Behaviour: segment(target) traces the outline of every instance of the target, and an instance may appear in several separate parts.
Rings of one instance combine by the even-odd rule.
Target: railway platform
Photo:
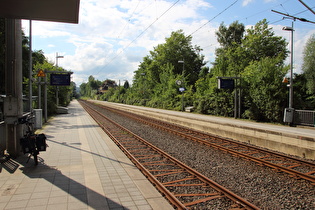
[[[143,210],[156,209],[173,209],[165,199],[152,185],[84,110],[77,101],[72,101],[69,107],[69,114],[57,115],[47,123],[39,133],[44,133],[47,137],[47,142],[48,146],[47,151],[39,153],[39,163],[36,167],[33,160],[27,161],[28,157],[23,155],[14,160],[10,160],[0,165],[0,209],[8,210],[11,209],[51,209],[55,210],[72,209],[98,209],[107,210],[139,209]]]

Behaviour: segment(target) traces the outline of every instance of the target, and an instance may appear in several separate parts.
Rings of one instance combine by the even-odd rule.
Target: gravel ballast
[[[315,187],[308,181],[295,179],[286,174],[279,173],[265,166],[260,166],[250,161],[245,160],[220,151],[165,132],[151,127],[108,111],[102,111],[106,116],[130,130],[184,163],[218,183],[262,209],[315,209]]]

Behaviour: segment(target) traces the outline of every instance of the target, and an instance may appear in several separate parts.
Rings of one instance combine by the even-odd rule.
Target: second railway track
[[[267,166],[277,171],[287,173],[295,178],[308,180],[311,184],[315,185],[315,163],[285,155],[251,145],[212,135],[202,132],[193,130],[182,126],[176,125],[158,120],[131,113],[121,111],[117,109],[106,107],[106,109],[109,109],[113,112],[119,113],[128,117],[157,128],[183,137],[198,142],[207,146],[215,148],[229,153],[252,161],[259,164]]]
[[[223,151],[237,157],[242,157],[242,159],[249,160],[246,156],[240,155],[234,152],[228,152],[229,149],[235,150],[239,152],[241,151],[260,159],[271,162],[272,164],[279,163],[279,160],[269,155],[269,160],[260,157],[267,156],[266,154],[262,155],[257,152],[248,152],[243,147],[249,146],[245,144],[241,147],[228,145],[227,142],[223,142],[217,143],[216,137],[209,138],[208,134],[192,131],[183,131],[181,127],[177,127],[174,132],[170,130],[173,125],[171,124],[161,125],[165,124],[159,121],[148,119],[141,119],[137,115],[123,113],[116,109],[112,109],[105,111],[103,106],[93,104],[94,108],[115,118],[121,118],[123,123],[129,119],[133,118],[131,125],[139,124],[141,130],[140,135],[158,136],[164,133],[161,131],[154,135],[153,127],[162,126],[165,131],[174,133],[184,139],[190,139],[185,142],[194,140],[196,145],[204,145],[194,149],[195,146],[185,146],[182,148],[175,140],[175,136],[169,138],[173,140],[168,140],[168,146],[162,148],[170,151],[171,154],[180,153],[188,158],[185,163],[189,165],[193,163],[193,168],[199,170],[208,177],[217,176],[218,171],[222,173],[218,176],[225,177],[222,182],[220,177],[218,182],[223,183],[239,195],[244,196],[250,201],[264,209],[284,209],[293,208],[306,209],[315,207],[315,196],[314,188],[311,186],[312,180],[308,180],[304,182],[293,179],[280,174],[269,170],[265,167],[255,165],[257,161],[252,162],[255,164],[249,164],[250,162],[243,160],[244,164],[237,159],[226,156],[219,162],[211,156],[218,152],[211,151],[211,148],[215,148],[216,151]],[[293,164],[291,160],[280,160],[285,167],[297,169],[301,173],[312,173],[312,166],[306,160],[306,165],[300,164]],[[161,161],[149,161],[149,166],[156,165],[163,165]],[[286,172],[285,170],[276,170],[268,164],[263,163],[259,163],[259,165],[271,167],[272,170]],[[188,194],[179,193],[184,200],[189,198]],[[209,142],[215,142],[213,146],[207,149]],[[178,186],[178,182],[173,185],[171,183],[168,187]],[[144,121],[148,121],[147,125],[143,125]],[[297,178],[302,178],[304,177],[293,175]],[[165,141],[168,137],[161,137]],[[210,154],[204,157],[205,152]],[[157,144],[156,139],[152,143]],[[238,169],[245,166],[245,169]],[[205,162],[200,164],[200,160]],[[199,209],[208,209],[206,208],[196,208]],[[224,148],[218,148],[218,145]],[[206,145],[203,141],[207,141]],[[177,149],[170,147],[178,147]],[[237,182],[238,178],[240,183]],[[146,157],[141,158],[146,159]]]

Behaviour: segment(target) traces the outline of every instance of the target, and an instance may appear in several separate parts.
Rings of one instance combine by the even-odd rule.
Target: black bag
[[[38,151],[46,151],[46,146],[47,148],[46,142],[46,138],[45,134],[38,134],[36,138],[36,146]]]
[[[24,154],[29,153],[31,153],[35,148],[35,136],[31,136],[30,138],[26,137],[20,139],[20,144],[22,148],[22,150]]]

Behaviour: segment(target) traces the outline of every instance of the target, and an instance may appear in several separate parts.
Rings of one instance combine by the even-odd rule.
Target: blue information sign
[[[61,86],[69,86],[70,84],[70,74],[51,74],[50,77],[50,85]]]
[[[221,89],[234,89],[234,79],[225,79],[219,78],[218,81],[218,88]]]

